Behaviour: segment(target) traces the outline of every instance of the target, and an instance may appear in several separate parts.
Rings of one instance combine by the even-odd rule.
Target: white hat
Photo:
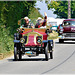
[[[30,19],[28,17],[24,17],[24,19]]]
[[[43,18],[40,17],[39,16],[37,20],[41,20]]]

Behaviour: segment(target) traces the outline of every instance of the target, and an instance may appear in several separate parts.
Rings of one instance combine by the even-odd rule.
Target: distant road
[[[50,59],[49,61],[45,61],[44,59],[44,55],[41,55],[37,57],[30,58],[26,56],[23,57],[23,60],[19,61],[13,61],[13,57],[11,57],[7,59],[1,60],[0,63],[0,74],[75,74],[75,42],[67,42],[59,44],[58,41],[58,40],[55,41],[54,52],[54,59]]]

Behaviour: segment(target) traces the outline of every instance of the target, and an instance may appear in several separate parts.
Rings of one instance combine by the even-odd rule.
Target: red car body
[[[25,29],[25,31],[23,33],[20,34],[23,36],[27,35],[29,37],[27,38],[28,42],[25,45],[27,47],[27,46],[33,46],[33,47],[39,45],[40,46],[40,44],[37,43],[37,41],[36,41],[38,39],[38,35],[42,36],[42,40],[47,40],[47,37],[48,35],[45,33],[45,29]],[[31,32],[32,34],[30,34]],[[34,35],[33,33],[35,33]],[[36,37],[36,40],[35,40]],[[28,34],[28,35],[27,34]],[[43,45],[44,46],[44,45]]]
[[[25,55],[23,54],[30,56],[36,56],[40,54],[45,54],[45,57],[47,61],[48,59],[48,51],[50,53],[50,57],[52,60],[53,57],[52,52],[53,54],[52,48],[53,50],[53,40],[49,40],[47,39],[49,30],[47,29],[33,28],[34,29],[30,28],[23,28],[25,27],[21,28],[18,32],[19,33],[15,33],[14,36],[15,40],[14,38],[14,58],[15,60],[20,59],[22,59],[22,55]]]
[[[59,42],[64,42],[64,40],[75,40],[75,19],[67,19],[63,21],[62,26],[64,28],[61,29],[60,27],[60,32],[62,36],[59,40]]]

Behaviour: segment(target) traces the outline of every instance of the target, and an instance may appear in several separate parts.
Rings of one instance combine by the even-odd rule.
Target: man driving
[[[29,18],[28,17],[24,17],[24,21],[25,21],[24,25],[22,25],[22,27],[29,28],[34,28],[34,25],[31,23],[29,23]]]

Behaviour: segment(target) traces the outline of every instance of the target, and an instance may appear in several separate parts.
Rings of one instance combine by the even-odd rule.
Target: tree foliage
[[[1,2],[0,3],[0,19],[2,23],[6,25],[6,27],[9,27],[10,25],[14,27],[18,26],[17,25],[17,21],[22,18],[26,16],[28,16],[29,13],[32,6],[33,7],[35,5],[35,1],[21,1],[23,2],[19,1],[3,1]]]
[[[56,13],[57,17],[62,18],[67,18],[68,16],[68,1],[56,1],[52,0],[51,2],[47,1],[44,1],[47,3],[48,9],[53,9],[55,15]],[[71,1],[71,18],[75,18],[75,1]]]

